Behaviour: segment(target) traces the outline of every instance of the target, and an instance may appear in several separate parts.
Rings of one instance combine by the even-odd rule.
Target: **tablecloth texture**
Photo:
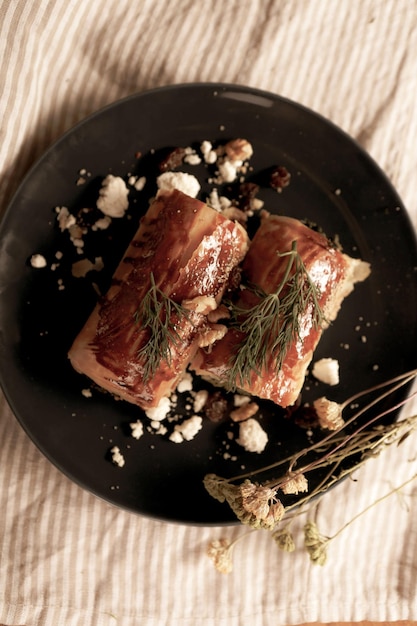
[[[2,212],[30,166],[54,140],[83,117],[124,96],[158,86],[198,81],[237,83],[268,90],[308,106],[344,129],[370,153],[395,185],[417,228],[416,178],[417,166],[417,4],[415,0],[107,0],[96,2],[45,0],[3,0],[0,5],[0,208]],[[224,537],[232,539],[247,533],[242,526],[223,528],[179,525],[152,520],[115,508],[78,487],[51,465],[29,440],[1,396],[0,401],[0,623],[9,625],[186,626],[272,626],[310,622],[417,620],[417,485],[412,483],[356,520],[329,547],[328,563],[322,568],[311,563],[300,545],[292,554],[279,551],[265,532],[254,532],[235,546],[233,571],[225,576],[216,571],[206,554],[207,542]],[[401,445],[370,462],[331,493],[318,509],[319,530],[329,536],[371,502],[416,473],[416,436],[412,435]],[[301,531],[301,518],[293,530]],[[415,402],[406,411],[417,411]]]

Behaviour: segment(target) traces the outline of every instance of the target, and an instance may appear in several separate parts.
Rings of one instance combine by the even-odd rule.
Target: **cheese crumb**
[[[164,420],[167,416],[171,408],[171,403],[169,397],[163,397],[157,407],[150,408],[145,411],[148,418],[153,421],[160,421]]]
[[[129,205],[128,200],[128,189],[123,179],[120,177],[109,174],[103,180],[97,201],[97,207],[106,215],[116,218],[123,217]]]
[[[181,424],[177,424],[174,428],[173,432],[169,438],[172,442],[176,443],[180,443],[184,440],[189,441],[193,439],[197,433],[201,430],[202,426],[202,417],[197,415],[193,415],[192,417],[186,420]]]
[[[194,198],[196,198],[200,190],[200,184],[197,178],[190,174],[183,172],[175,172],[167,171],[157,177],[157,183],[158,189],[169,191],[176,189]]]
[[[139,420],[135,421],[137,422],[130,423],[131,433],[132,437],[136,439],[140,439],[143,435],[144,431],[143,423]]]
[[[193,387],[193,381],[192,377],[190,373],[186,372],[182,377],[178,384],[176,389],[178,393],[183,393],[187,391],[191,391]]]
[[[194,396],[193,409],[195,413],[197,413],[201,411],[204,407],[207,402],[208,398],[208,391],[204,389],[195,392]]]
[[[236,442],[249,452],[254,452],[259,453],[263,452],[268,441],[267,433],[263,430],[258,421],[253,418],[252,418],[240,423],[239,432],[239,436],[236,440]]]
[[[330,358],[322,358],[314,364],[312,371],[313,376],[319,381],[333,386],[339,384],[339,364],[337,360]]]
[[[38,269],[43,268],[47,266],[47,262],[44,256],[40,254],[33,254],[30,259],[30,263],[32,267]]]
[[[112,456],[112,460],[114,464],[122,468],[125,464],[125,460],[118,446],[114,446],[110,451]]]

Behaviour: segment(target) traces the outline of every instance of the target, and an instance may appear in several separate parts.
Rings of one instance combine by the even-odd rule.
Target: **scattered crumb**
[[[87,388],[84,389],[83,388],[81,392],[83,396],[87,398],[91,398],[92,396],[92,394],[91,389]]]
[[[135,421],[137,422],[130,423],[131,433],[132,437],[138,440],[139,439],[141,438],[144,432],[144,430],[143,423],[139,420]]]
[[[153,421],[153,420],[160,421],[164,420],[167,416],[171,409],[171,400],[167,397],[163,397],[157,407],[150,408],[145,411],[148,418]]]
[[[183,172],[176,172],[168,171],[161,174],[157,177],[157,183],[158,189],[170,191],[176,189],[192,197],[196,198],[201,188],[198,179],[193,175]]]
[[[192,377],[190,373],[186,372],[182,377],[178,384],[176,389],[178,393],[183,393],[187,391],[191,391],[193,387],[193,381]]]
[[[128,188],[127,188],[124,180],[120,177],[109,174],[103,180],[97,201],[97,207],[106,215],[115,218],[123,217],[129,205],[128,198]]]
[[[208,398],[208,391],[204,389],[203,389],[194,393],[193,404],[193,409],[195,413],[199,413],[204,407],[207,402]]]
[[[118,446],[113,446],[110,451],[112,456],[112,462],[119,467],[123,467],[125,464],[125,460]]]
[[[339,384],[339,364],[337,360],[330,358],[323,358],[315,362],[312,369],[312,373],[315,378],[321,382],[325,383],[332,386]]]
[[[236,442],[249,452],[261,453],[265,448],[268,441],[268,436],[267,434],[260,425],[258,421],[253,418],[252,418],[240,423],[239,432],[239,436],[236,440]]]
[[[247,395],[235,394],[233,398],[233,400],[234,406],[239,407],[249,403],[251,401],[251,397]]]
[[[182,423],[175,426],[173,432],[170,436],[169,439],[175,443],[180,443],[184,440],[189,441],[193,439],[197,433],[201,430],[203,421],[202,416],[194,415]]]
[[[43,268],[47,266],[47,262],[44,256],[40,254],[33,254],[30,259],[30,263],[32,267],[38,269]]]

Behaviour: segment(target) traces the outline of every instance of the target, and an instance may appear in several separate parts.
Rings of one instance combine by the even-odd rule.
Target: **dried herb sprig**
[[[370,457],[378,455],[384,448],[395,443],[399,443],[411,432],[417,428],[417,416],[408,417],[387,425],[378,423],[383,417],[396,410],[417,395],[417,391],[406,399],[375,415],[350,432],[346,432],[346,427],[353,424],[361,416],[383,399],[411,381],[417,376],[417,370],[413,370],[353,396],[357,399],[361,395],[386,387],[390,387],[363,407],[355,411],[344,427],[327,435],[317,442],[286,458],[248,473],[230,478],[225,478],[212,474],[205,475],[204,484],[210,495],[222,502],[226,501],[241,522],[256,529],[263,528],[271,530],[291,511],[304,506],[357,469]],[[309,490],[308,485],[308,474],[325,468],[329,469],[319,483]],[[263,482],[255,482],[254,477],[276,470],[280,472],[277,477]],[[295,501],[284,508],[281,499],[287,493],[300,494]],[[244,498],[244,490],[252,489],[252,497],[257,499],[256,505],[253,501],[249,511]],[[310,456],[314,454],[313,460],[301,465],[299,461]],[[351,458],[355,458],[355,463],[346,466],[346,461]],[[341,411],[347,406],[344,402],[340,407]],[[262,515],[256,513],[262,510]]]
[[[145,382],[153,377],[162,360],[171,365],[172,356],[171,351],[173,346],[178,345],[181,339],[177,329],[178,325],[182,319],[190,320],[190,311],[165,294],[156,284],[153,272],[150,276],[151,286],[134,314],[135,322],[141,325],[145,329],[149,331],[149,338],[136,354],[144,363],[143,377]]]
[[[323,566],[327,562],[328,550],[329,545],[351,525],[373,508],[396,493],[400,493],[405,487],[417,479],[417,472],[403,482],[372,502],[345,523],[331,536],[324,535],[320,532],[316,521],[310,517],[310,510],[306,512],[308,516],[303,528],[303,543],[311,561],[315,565]],[[216,569],[222,573],[230,573],[233,568],[233,552],[237,543],[256,530],[252,528],[250,531],[240,536],[235,541],[230,541],[224,537],[210,542],[207,553],[212,560]],[[288,524],[273,530],[270,534],[274,542],[280,550],[290,553],[294,552],[296,548],[294,536],[290,531],[291,520]],[[298,513],[303,515],[306,511],[302,510]],[[318,506],[313,506],[316,511]]]
[[[417,396],[417,390],[404,400],[375,415],[349,433],[345,432],[347,425],[352,425],[358,418],[382,400],[417,377],[417,370],[413,370],[356,394],[339,406],[340,413],[351,403],[364,394],[388,388],[354,413],[344,426],[326,436],[320,441],[287,458],[256,471],[228,479],[211,474],[205,477],[204,484],[211,495],[222,502],[228,502],[238,519],[251,527],[251,532],[260,529],[268,530],[275,544],[282,550],[292,553],[295,549],[295,541],[289,527],[295,517],[308,513],[304,527],[304,546],[313,564],[322,565],[326,563],[329,544],[358,519],[372,508],[417,479],[417,473],[371,503],[345,523],[331,536],[324,535],[319,531],[316,521],[311,519],[309,506],[314,498],[314,510],[332,486],[354,472],[369,459],[393,444],[400,445],[411,432],[417,429],[417,414],[389,424],[381,424],[380,420],[391,412],[397,410]],[[227,568],[220,570],[219,563],[224,563],[217,553],[218,561],[215,565],[219,571],[232,571],[232,544],[224,539],[216,541],[220,551],[224,548],[223,558],[227,560]],[[326,474],[314,488],[308,491],[307,477],[310,472],[325,467],[329,468]],[[253,476],[282,466],[283,470],[278,478],[261,482],[253,482]],[[280,500],[280,493],[303,493],[296,502],[285,507]],[[296,469],[300,460],[311,452],[317,455],[314,460]],[[351,457],[355,455],[355,463],[347,467],[342,464]]]
[[[275,291],[267,294],[263,289],[253,285],[245,287],[255,295],[257,302],[251,307],[240,306],[236,304],[230,304],[230,326],[243,333],[244,337],[237,347],[230,364],[226,384],[227,388],[232,391],[250,381],[252,371],[259,375],[272,359],[276,373],[280,371],[287,352],[292,342],[300,338],[300,323],[303,315],[310,309],[312,323],[315,328],[322,327],[326,320],[319,303],[320,292],[310,276],[297,250],[297,242],[293,240],[290,252],[278,253],[279,257],[288,259],[283,275]]]

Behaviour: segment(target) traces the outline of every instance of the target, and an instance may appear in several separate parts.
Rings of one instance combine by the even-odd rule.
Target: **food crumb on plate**
[[[117,446],[113,446],[110,451],[112,456],[112,462],[119,467],[123,467],[125,465],[125,461],[124,457],[121,452],[119,447]]]
[[[32,267],[38,269],[43,268],[47,266],[47,262],[45,258],[42,254],[33,254],[30,259],[30,263]]]
[[[171,442],[178,443],[182,443],[184,440],[189,441],[193,439],[197,433],[201,430],[202,426],[202,417],[197,415],[193,415],[193,416],[181,423],[176,425],[173,432],[169,438]]]
[[[312,369],[312,373],[315,378],[321,382],[325,383],[332,386],[339,384],[339,364],[337,360],[332,358],[323,358],[315,362]]]
[[[128,189],[124,181],[121,177],[110,174],[104,178],[99,193],[99,197],[96,202],[97,206],[103,214],[111,217],[118,218],[123,217],[129,206],[128,195]]]
[[[260,453],[264,450],[268,441],[268,436],[256,419],[252,418],[240,423],[239,432],[239,436],[236,440],[237,443],[243,447],[246,451]]]
[[[143,436],[144,430],[143,423],[139,420],[135,421],[137,422],[130,423],[131,433],[132,437],[138,440]]]

